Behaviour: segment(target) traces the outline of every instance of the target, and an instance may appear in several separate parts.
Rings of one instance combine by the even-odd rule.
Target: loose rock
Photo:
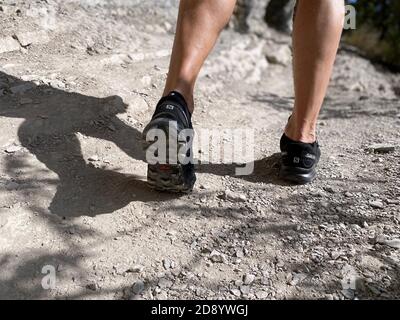
[[[26,47],[32,44],[43,44],[49,42],[49,37],[46,31],[36,31],[38,32],[33,32],[19,33],[15,35],[15,38],[17,38],[19,42],[22,46]]]
[[[223,197],[226,201],[227,200],[234,202],[246,202],[247,200],[247,198],[245,194],[241,193],[232,192],[231,190],[227,189],[224,193]]]
[[[97,291],[99,288],[98,284],[94,282],[92,283],[90,283],[86,285],[86,288],[92,291]]]
[[[22,148],[22,147],[17,145],[14,145],[7,147],[5,150],[6,153],[11,154],[15,153],[21,150]]]
[[[241,291],[237,289],[232,289],[231,288],[230,293],[237,297],[240,297],[241,295]]]
[[[381,200],[377,200],[375,201],[370,201],[369,203],[372,208],[377,209],[384,209],[384,205],[382,201]]]
[[[376,238],[376,243],[388,246],[395,249],[400,249],[400,239],[398,239],[388,240],[384,237],[381,236]]]
[[[212,262],[217,263],[226,263],[227,261],[227,260],[224,254],[222,254],[219,252],[215,250],[213,250],[210,255],[210,258]]]
[[[367,148],[368,151],[376,153],[384,154],[394,152],[396,148],[396,146],[389,144],[375,144],[368,147]]]
[[[8,37],[2,38],[0,40],[0,54],[3,53],[15,51],[22,49],[18,41],[13,38],[9,36]]]
[[[132,292],[134,295],[138,295],[142,293],[145,287],[144,282],[140,280],[136,281],[132,287]]]
[[[243,276],[243,282],[245,285],[249,285],[253,283],[255,279],[255,276],[252,274],[247,274]]]
[[[264,291],[259,291],[255,293],[255,295],[257,298],[258,299],[264,300],[264,299],[268,298],[268,292]]]

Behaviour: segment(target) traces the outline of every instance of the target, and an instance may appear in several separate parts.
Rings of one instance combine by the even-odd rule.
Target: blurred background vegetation
[[[391,69],[395,71],[400,71],[400,0],[346,0],[346,4],[354,6],[356,10],[356,30],[345,30],[343,38],[344,43],[351,45],[359,49],[360,53],[364,56],[376,62],[383,63]],[[238,5],[235,12],[236,21],[235,23],[236,27],[239,31],[246,32],[250,31],[261,34],[264,32],[260,23],[266,23],[271,27],[281,32],[287,33],[291,33],[292,27],[292,17],[295,0],[238,0]]]
[[[344,35],[344,41],[349,44],[353,45],[361,50],[369,58],[376,61],[382,62],[394,69],[400,71],[400,0],[348,0],[347,3],[355,6],[357,13],[357,30],[347,30]]]

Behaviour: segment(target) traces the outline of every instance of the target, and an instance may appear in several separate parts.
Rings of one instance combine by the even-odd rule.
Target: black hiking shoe
[[[180,93],[173,91],[159,101],[151,121],[145,128],[142,135],[146,161],[148,164],[148,174],[147,172],[148,183],[151,188],[161,191],[180,193],[188,193],[192,191],[196,180],[193,158],[192,143],[193,145],[193,129],[191,121],[191,116],[184,98]]]
[[[304,143],[291,140],[284,134],[281,139],[280,146],[282,154],[280,171],[279,175],[281,179],[297,184],[306,184],[312,182],[316,176],[316,168],[320,158],[321,154],[320,148],[318,142],[311,143]]]

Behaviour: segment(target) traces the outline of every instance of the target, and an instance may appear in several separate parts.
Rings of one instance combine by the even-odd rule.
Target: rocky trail
[[[319,136],[323,154],[318,179],[309,186],[289,186],[277,178],[279,140],[293,103],[290,38],[266,28],[262,35],[242,34],[231,28],[225,30],[217,47],[206,64],[198,83],[194,121],[195,128],[255,128],[255,172],[249,176],[235,176],[235,166],[218,162],[199,166],[197,184],[193,194],[182,196],[154,193],[145,185],[146,167],[140,141],[140,134],[161,94],[168,66],[177,10],[176,1],[93,1],[85,0],[3,1],[0,7],[0,299],[271,299],[381,299],[400,298],[400,102],[400,76],[372,64],[345,46],[340,51],[330,89],[319,123]],[[42,285],[46,266],[55,269],[55,289],[45,290]]]

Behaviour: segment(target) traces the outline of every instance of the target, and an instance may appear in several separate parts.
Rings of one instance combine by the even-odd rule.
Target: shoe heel
[[[175,130],[170,134],[170,119],[166,119],[163,121],[158,119],[157,123],[150,124],[148,129],[147,127],[142,136],[142,143],[143,149],[146,155],[145,160],[148,164],[148,170],[147,174],[149,187],[156,190],[178,193],[188,193],[192,191],[196,180],[194,173],[190,174],[187,174],[187,166],[191,166],[193,164],[180,163],[178,159],[184,159],[188,156],[183,150],[189,150],[188,141],[179,138]],[[157,139],[147,139],[147,133],[151,128],[160,129],[163,131],[167,138],[166,143],[166,163],[150,163],[147,153]],[[176,143],[176,151],[173,155],[169,154],[170,139]],[[152,151],[149,153],[153,154]]]

